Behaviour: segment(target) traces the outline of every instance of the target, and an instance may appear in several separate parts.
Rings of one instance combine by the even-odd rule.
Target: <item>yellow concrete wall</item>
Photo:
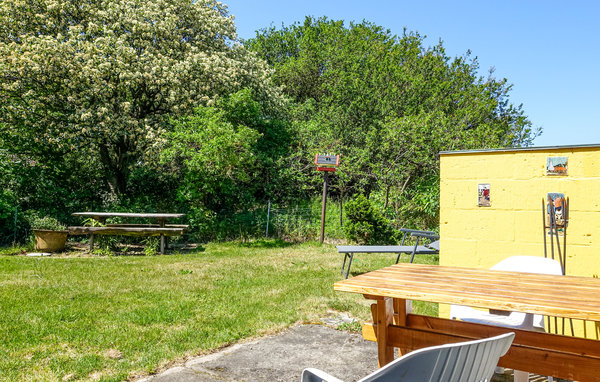
[[[600,274],[600,147],[564,147],[562,148],[441,154],[440,205],[440,265],[449,265],[488,268],[507,257],[517,255],[544,256],[542,202],[549,192],[560,192],[569,198],[570,216],[567,232],[567,253],[566,270],[569,275],[596,277]],[[546,161],[549,156],[568,156],[568,176],[546,175]],[[482,183],[490,183],[491,207],[478,207],[478,186]],[[589,322],[585,328],[585,334],[598,336],[598,326]],[[440,315],[448,316],[448,307],[440,307]],[[578,325],[579,335],[584,333],[583,325]]]

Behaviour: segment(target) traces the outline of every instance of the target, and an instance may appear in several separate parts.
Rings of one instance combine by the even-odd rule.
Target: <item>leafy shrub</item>
[[[41,217],[35,213],[32,213],[29,218],[30,225],[32,229],[47,230],[65,230],[66,226],[60,222],[55,218],[48,216]]]
[[[344,225],[344,229],[347,239],[362,244],[395,244],[397,241],[395,232],[391,224],[375,206],[364,196],[361,195],[356,198],[348,202],[345,207],[346,215],[346,220]]]
[[[27,235],[28,224],[23,215],[18,209],[16,199],[11,192],[4,190],[0,192],[0,245],[5,245],[13,243],[24,242]]]

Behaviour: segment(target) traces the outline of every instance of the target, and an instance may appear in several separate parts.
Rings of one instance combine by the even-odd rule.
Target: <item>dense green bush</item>
[[[46,230],[65,230],[66,226],[60,222],[55,218],[50,216],[45,216],[41,217],[36,214],[32,214],[29,218],[31,229]]]
[[[360,195],[356,198],[348,202],[345,207],[346,217],[346,221],[344,227],[347,239],[362,244],[395,244],[397,241],[396,233],[390,223],[376,207],[363,195]]]
[[[8,190],[0,191],[0,245],[8,245],[12,243],[22,242],[25,239],[27,230],[27,223],[22,214],[20,214],[14,197]]]

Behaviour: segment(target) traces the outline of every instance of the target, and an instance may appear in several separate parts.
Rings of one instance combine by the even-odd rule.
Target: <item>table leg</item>
[[[160,253],[163,254],[164,254],[165,248],[165,237],[162,233],[160,236]],[[159,219],[159,226],[162,228],[166,227],[165,226],[165,220],[163,219]]]
[[[344,257],[344,260],[342,265],[342,269],[341,273],[346,276],[344,277],[347,279],[349,275],[350,269],[353,259],[353,253],[346,253]],[[346,270],[346,262],[348,259],[348,265]]]
[[[104,217],[98,216],[94,216],[93,219],[97,221],[97,226],[101,226],[99,227],[105,226],[106,220],[106,218]],[[89,251],[91,252],[93,251],[94,241],[94,234],[90,234],[89,237]],[[96,224],[91,224],[94,226],[96,226]]]
[[[393,299],[394,319],[394,324],[401,326],[406,326],[407,322],[407,315],[412,313],[412,300],[408,300],[395,298]]]
[[[391,298],[385,297],[385,298],[377,300],[377,334],[378,356],[378,365],[381,367],[393,361],[394,357],[394,348],[388,345],[388,326],[393,324],[394,314],[393,302]]]

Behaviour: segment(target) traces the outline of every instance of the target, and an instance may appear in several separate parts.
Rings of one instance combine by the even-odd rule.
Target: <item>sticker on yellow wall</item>
[[[567,171],[568,167],[567,168],[568,158],[566,157],[547,157],[546,174],[549,175],[567,175]]]
[[[478,206],[483,207],[490,207],[491,205],[490,190],[490,184],[479,184],[478,187]]]

